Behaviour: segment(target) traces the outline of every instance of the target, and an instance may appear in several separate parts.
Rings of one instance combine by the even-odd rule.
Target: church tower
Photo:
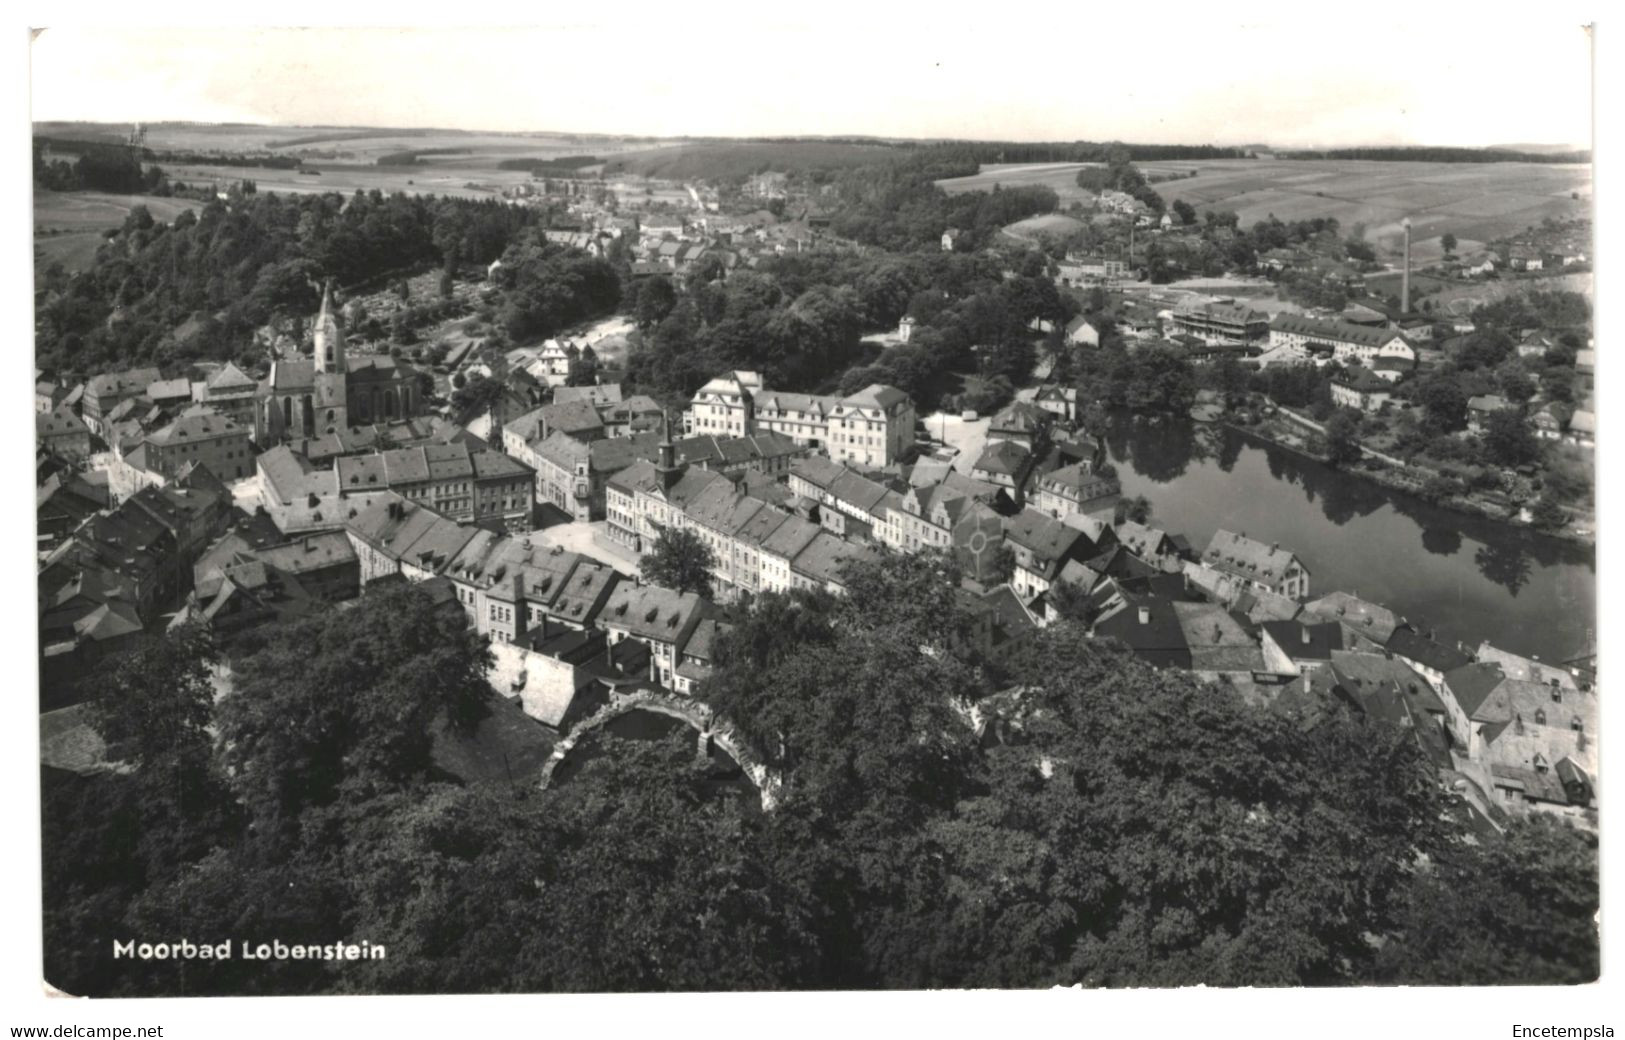
[[[345,338],[337,307],[332,298],[331,281],[324,285],[320,309],[314,325],[313,346],[313,364],[314,432],[318,435],[341,429],[348,425],[348,408],[347,393],[348,367],[345,352]]]
[[[657,472],[663,489],[668,491],[683,477],[684,469],[675,462],[675,448],[670,435],[669,415],[662,408],[662,439],[659,445]]]
[[[316,373],[328,372],[345,373],[346,368],[344,332],[341,325],[338,310],[332,299],[331,281],[324,285],[320,308],[313,327],[314,346],[313,359]]]

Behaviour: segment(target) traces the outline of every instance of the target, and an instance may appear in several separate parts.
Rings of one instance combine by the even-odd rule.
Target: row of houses
[[[443,581],[475,630],[490,640],[501,659],[521,663],[505,694],[522,697],[528,713],[556,700],[558,691],[541,678],[536,689],[527,691],[528,672],[548,673],[546,662],[564,655],[579,658],[592,644],[579,635],[598,630],[608,647],[630,640],[643,644],[642,674],[628,674],[623,666],[630,658],[623,654],[605,662],[625,678],[685,693],[704,675],[697,667],[709,662],[709,648],[691,645],[705,622],[713,617],[711,604],[694,593],[680,593],[626,579],[609,566],[529,534],[502,534],[452,520],[391,492],[345,522],[344,533],[354,550],[362,585],[381,580]],[[558,723],[555,703],[544,720]],[[558,642],[564,633],[577,633],[572,641]],[[706,630],[707,640],[716,633],[714,623]]]

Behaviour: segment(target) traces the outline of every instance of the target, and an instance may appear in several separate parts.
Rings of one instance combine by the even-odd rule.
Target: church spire
[[[346,369],[344,350],[344,334],[337,308],[332,299],[332,283],[330,279],[324,283],[320,309],[315,321],[313,340],[313,356],[315,372],[345,373]]]
[[[659,463],[657,469],[661,479],[662,486],[667,489],[673,486],[681,476],[682,470],[676,465],[674,444],[671,439],[669,420],[669,414],[662,408],[662,439],[659,445]]]

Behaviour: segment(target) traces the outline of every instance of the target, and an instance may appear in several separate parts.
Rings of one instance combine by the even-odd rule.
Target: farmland
[[[1524,229],[1548,217],[1564,219],[1589,213],[1593,173],[1587,166],[1507,163],[1470,164],[1336,160],[1197,160],[1148,163],[1141,166],[1149,178],[1175,177],[1154,185],[1166,200],[1183,199],[1200,209],[1234,210],[1246,226],[1271,214],[1284,221],[1333,216],[1346,228],[1364,223],[1367,239],[1396,255],[1401,239],[1399,221],[1408,215],[1413,221],[1413,252],[1419,263],[1438,258],[1438,236],[1452,232],[1465,247]],[[1043,184],[1056,189],[1063,206],[1090,198],[1074,184],[1079,164],[1032,164],[1019,166],[985,166],[974,176],[939,182],[948,192],[987,190],[994,182],[1009,186]]]
[[[83,270],[89,266],[106,230],[119,227],[136,205],[145,205],[155,220],[168,221],[196,204],[189,200],[144,196],[114,195],[90,192],[78,193],[60,193],[40,190],[35,192],[33,203],[35,239],[41,263],[61,262],[68,270]]]

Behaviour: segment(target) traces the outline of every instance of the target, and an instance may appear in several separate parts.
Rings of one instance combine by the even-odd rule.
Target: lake
[[[1229,429],[1166,421],[1159,425],[1123,422],[1108,431],[1105,440],[1126,496],[1143,495],[1153,504],[1152,523],[1171,533],[1183,533],[1200,553],[1216,529],[1223,528],[1293,550],[1311,573],[1311,597],[1341,589],[1386,606],[1424,630],[1433,629],[1439,641],[1476,647],[1482,639],[1514,652],[1556,662],[1579,653],[1595,626],[1595,556],[1591,547],[1570,543],[1480,517],[1438,508]]]

